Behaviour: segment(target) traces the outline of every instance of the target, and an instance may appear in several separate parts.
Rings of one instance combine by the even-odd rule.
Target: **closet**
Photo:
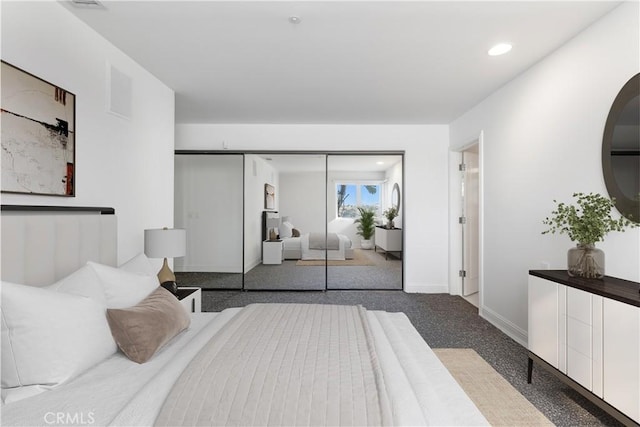
[[[183,286],[193,285],[211,289],[278,290],[403,289],[404,208],[401,194],[403,187],[403,152],[368,153],[264,152],[230,153],[226,152],[178,151],[175,158],[175,227],[187,229],[187,256],[175,259],[175,269]],[[364,243],[362,233],[358,231],[361,208],[374,211],[375,222],[369,250]],[[384,213],[394,206],[398,214],[389,230]],[[375,236],[390,234],[394,235],[394,245],[382,241],[375,245]]]

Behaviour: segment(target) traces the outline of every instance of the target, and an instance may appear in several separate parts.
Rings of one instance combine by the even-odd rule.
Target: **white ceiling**
[[[189,1],[105,1],[102,9],[77,8],[64,1],[67,8],[156,76],[176,92],[176,122],[181,123],[254,123],[447,124],[618,5],[611,1],[467,1]],[[494,43],[508,41],[515,47],[508,55],[490,58],[486,52]],[[295,26],[287,20],[292,15],[300,16],[301,22]]]

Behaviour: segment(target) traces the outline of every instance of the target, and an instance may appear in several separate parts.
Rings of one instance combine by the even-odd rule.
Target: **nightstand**
[[[281,240],[277,240],[273,241],[269,240],[265,240],[263,243],[263,255],[262,264],[282,264],[283,258],[284,260],[283,241]]]
[[[189,312],[201,312],[201,288],[197,287],[179,287],[176,294],[181,303],[185,308]]]

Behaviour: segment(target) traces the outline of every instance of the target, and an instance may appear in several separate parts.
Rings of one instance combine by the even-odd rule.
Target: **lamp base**
[[[168,263],[167,258],[164,258],[164,260],[163,265],[161,269],[158,273],[157,276],[161,284],[167,282],[175,282],[176,280],[175,275],[171,270],[168,265]]]
[[[161,283],[161,286],[169,291],[175,295],[177,294],[178,287],[176,282],[174,281],[169,281]]]

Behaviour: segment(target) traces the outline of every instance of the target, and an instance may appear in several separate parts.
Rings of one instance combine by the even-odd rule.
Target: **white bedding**
[[[339,242],[339,246],[338,250],[311,249],[309,247],[309,233],[300,236],[301,256],[301,260],[325,260],[325,255],[327,260],[345,260],[346,258],[345,250],[351,247],[351,240],[346,236],[342,234],[338,234]]]
[[[124,426],[153,425],[167,394],[186,365],[221,327],[237,313],[239,309],[229,309],[219,313],[194,313],[191,327],[158,353],[150,362],[140,365],[130,361],[121,353],[116,354],[71,382],[37,396],[2,406],[2,424],[14,426],[27,425],[45,425],[61,414],[66,417],[65,424],[76,425],[84,424]],[[488,425],[488,423],[423,340],[403,313],[367,312],[386,386],[390,393],[394,425]]]
[[[120,351],[69,383],[30,398],[7,404],[2,406],[1,424],[9,426],[26,426],[56,424],[50,422],[57,413],[63,413],[76,418],[76,422],[61,423],[72,425],[88,424],[93,419],[92,425],[152,425],[155,418],[153,411],[143,410],[144,406],[136,406],[141,399],[152,409],[154,401],[160,403],[154,411],[158,411],[175,378],[163,381],[162,377],[173,371],[176,378],[188,362],[221,326],[240,309],[229,309],[222,313],[193,313],[190,327],[157,353],[150,361],[144,364],[138,364],[130,360]],[[142,393],[141,391],[147,383],[155,385]],[[164,391],[158,385],[163,383],[170,383]]]
[[[282,238],[285,252],[286,251],[301,251],[301,243],[300,241],[301,237],[290,237],[288,238]]]

